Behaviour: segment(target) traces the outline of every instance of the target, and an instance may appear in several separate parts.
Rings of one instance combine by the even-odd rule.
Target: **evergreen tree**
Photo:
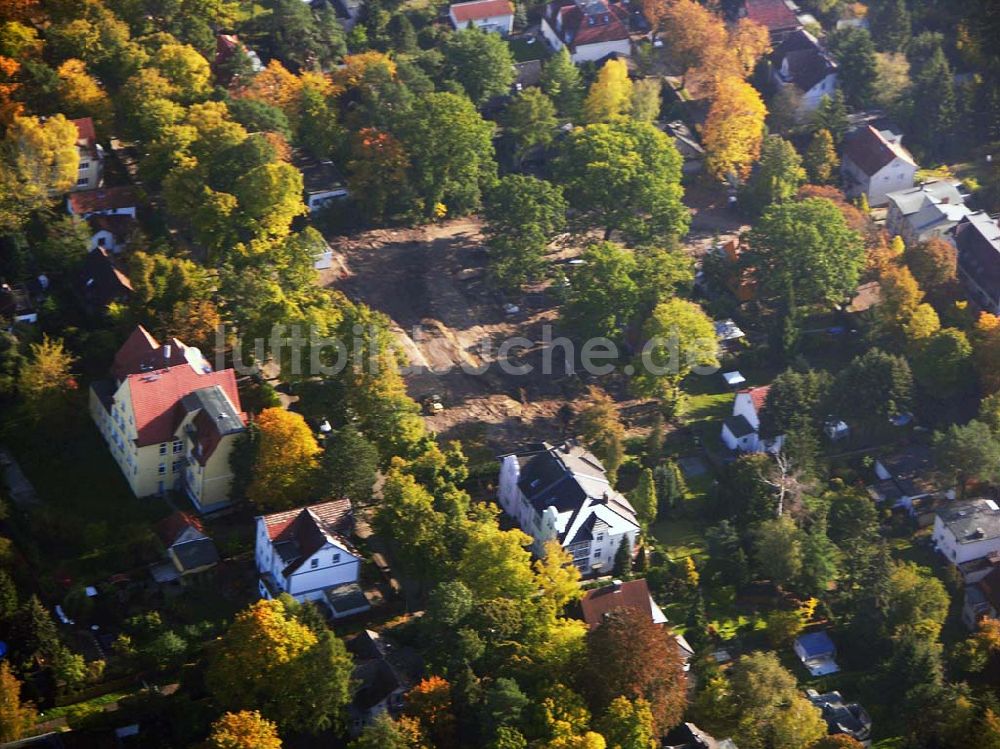
[[[845,98],[842,90],[837,89],[832,97],[824,95],[812,117],[812,128],[814,133],[824,130],[829,131],[835,145],[839,147],[849,126]]]
[[[564,47],[554,54],[544,66],[541,78],[541,88],[552,100],[556,105],[559,114],[563,121],[576,121],[580,114],[584,96],[584,88],[579,70],[571,60],[568,50]]]
[[[646,468],[640,474],[637,487],[632,493],[630,498],[639,520],[643,527],[648,528],[655,522],[656,518],[658,505],[652,469]]]
[[[835,31],[829,38],[830,49],[839,63],[839,81],[848,103],[856,107],[866,107],[875,95],[876,67],[875,46],[867,29],[850,27]]]
[[[668,459],[665,463],[654,470],[654,481],[658,504],[658,513],[666,514],[676,508],[683,499],[686,489],[682,473],[677,465],[672,459]]]
[[[684,637],[697,654],[709,643],[708,634],[708,621],[705,606],[704,598],[700,590],[697,590],[689,607],[685,626]]]
[[[627,536],[624,536],[614,556],[613,569],[613,574],[616,578],[624,580],[630,579],[632,568],[632,546]]]
[[[805,153],[804,164],[809,176],[810,183],[818,184],[827,184],[835,180],[838,175],[839,160],[838,160],[831,131],[824,129],[817,130]]]
[[[911,37],[911,18],[906,0],[879,0],[871,5],[869,20],[873,38],[880,51],[887,52],[898,52],[904,50]]]
[[[927,61],[919,70],[914,79],[914,100],[919,103],[915,115],[919,120],[919,127],[914,129],[914,134],[922,145],[930,152],[940,157],[947,152],[948,138],[955,124],[956,102],[952,72],[947,60],[941,48],[937,47]]]
[[[349,424],[331,433],[326,440],[326,447],[320,462],[320,490],[331,497],[346,497],[357,503],[362,505],[369,501],[379,465],[379,456],[377,448],[362,435],[353,424]]]

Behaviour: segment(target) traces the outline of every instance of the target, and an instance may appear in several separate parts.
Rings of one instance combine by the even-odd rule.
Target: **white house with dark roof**
[[[957,566],[976,560],[985,558],[1000,551],[1000,507],[993,499],[977,498],[952,503],[936,513],[932,538],[937,550],[942,553],[949,562]]]
[[[943,180],[936,180],[905,189],[889,193],[886,197],[888,205],[886,228],[890,235],[899,235],[908,246],[934,238],[940,238],[953,243],[950,232],[961,220],[973,212],[964,203],[964,196],[958,188],[959,183]]]
[[[760,433],[760,420],[759,415],[765,404],[770,389],[770,385],[744,389],[737,392],[734,399],[733,414],[724,420],[721,432],[721,439],[730,450],[741,452],[766,452],[775,453],[780,452],[784,437],[780,435],[765,439]]]
[[[843,146],[841,172],[847,197],[856,198],[863,194],[867,196],[869,205],[873,207],[886,205],[888,193],[912,187],[918,166],[913,157],[901,144],[902,136],[887,130],[878,130],[867,123],[848,133]]]
[[[534,539],[533,550],[536,555],[543,555],[545,542],[555,539],[573,555],[574,563],[585,573],[611,570],[619,545],[625,540],[634,548],[640,528],[635,511],[626,498],[609,484],[603,466],[595,456],[573,441],[556,446],[546,443],[532,444],[517,452],[501,456],[498,498],[502,509],[517,521],[521,529]]]
[[[953,237],[958,253],[958,274],[975,300],[989,312],[1000,315],[1000,221],[984,212],[977,212],[966,215],[954,228]]]
[[[802,95],[798,115],[803,116],[815,110],[821,102],[824,96],[832,96],[836,90],[838,65],[821,44],[816,37],[803,29],[797,29],[787,35],[777,47],[771,57],[772,82],[778,87],[794,86]]]
[[[541,23],[541,32],[548,43],[556,52],[566,46],[574,63],[603,60],[611,55],[631,56],[628,11],[622,3],[605,0],[552,0],[545,7]]]
[[[340,499],[291,510],[256,517],[255,559],[259,575],[259,593],[264,598],[275,598],[286,592],[300,602],[315,601],[324,603],[337,618],[367,610],[370,606],[358,582],[362,557],[354,549],[348,539],[353,530],[353,515],[350,500]]]

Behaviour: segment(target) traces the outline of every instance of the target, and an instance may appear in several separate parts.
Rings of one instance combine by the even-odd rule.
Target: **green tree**
[[[911,30],[911,19],[909,9],[905,0],[879,0],[873,3],[869,15],[869,19],[872,36],[880,51],[897,52],[904,50],[912,35]]]
[[[735,663],[730,673],[729,696],[735,703],[735,713],[739,716],[734,729],[734,740],[748,749],[796,749],[807,746],[825,735],[827,729],[819,709],[815,707],[802,695],[792,674],[783,668],[775,654],[756,652],[743,656]]]
[[[813,115],[811,124],[814,134],[822,130],[829,131],[835,145],[839,146],[843,140],[849,126],[843,90],[838,89],[832,97],[824,95],[821,100],[819,105]]]
[[[929,569],[920,567],[911,562],[896,562],[892,568],[888,578],[884,603],[884,612],[887,634],[897,639],[909,635],[925,638],[932,642],[937,639],[948,612],[950,600],[943,583]]]
[[[719,525],[708,529],[706,533],[706,540],[708,551],[708,562],[704,572],[720,584],[742,585],[749,581],[749,564],[738,533],[732,522],[728,519],[720,521]]]
[[[686,487],[684,479],[679,467],[674,460],[668,459],[664,464],[655,468],[653,472],[658,504],[658,514],[664,514],[676,508],[683,499],[686,492]]]
[[[329,434],[324,452],[320,462],[320,475],[323,489],[334,497],[348,497],[361,506],[370,500],[377,473],[379,462],[378,449],[361,434],[353,424],[349,424]]]
[[[29,357],[20,368],[17,384],[23,407],[31,418],[38,422],[66,417],[73,394],[78,387],[71,370],[76,359],[66,350],[62,339],[53,339],[44,334],[41,343],[32,343],[29,348]]]
[[[814,519],[810,528],[802,534],[802,567],[798,582],[803,592],[812,595],[821,595],[826,593],[831,583],[836,580],[841,553],[827,534],[827,519],[822,514]]]
[[[770,204],[787,202],[794,197],[806,177],[801,158],[791,143],[779,136],[773,135],[764,139],[759,160],[745,188],[745,201],[749,209],[754,213],[760,213]]]
[[[917,352],[913,359],[913,368],[916,379],[922,386],[939,398],[948,398],[957,395],[963,387],[968,387],[967,374],[971,365],[972,347],[963,331],[953,328],[944,328],[934,333],[921,343]]]
[[[662,104],[661,99],[661,92],[662,82],[657,78],[644,78],[633,83],[630,104],[630,114],[632,118],[639,121],[654,122],[659,118]]]
[[[583,101],[584,91],[579,68],[572,62],[567,48],[562,48],[551,57],[544,65],[541,78],[541,88],[553,101],[561,118],[565,121],[573,121],[579,116]]]
[[[629,241],[639,242],[682,236],[687,231],[690,216],[681,201],[681,158],[669,138],[650,124],[645,122],[625,121],[612,124],[598,123],[574,130],[566,139],[556,165],[556,173],[566,188],[567,199],[586,225],[603,228],[607,240],[615,230],[621,231]]]
[[[529,151],[537,147],[547,147],[553,140],[556,132],[557,122],[555,106],[552,101],[540,88],[529,88],[518,94],[508,105],[503,114],[502,123],[506,134],[512,137],[516,146],[516,158],[519,163]]]
[[[616,697],[610,704],[607,710],[599,719],[596,726],[600,734],[604,736],[610,749],[650,749],[654,744],[653,716],[649,704],[644,699],[631,700],[625,697]]]
[[[359,736],[348,745],[348,749],[421,749],[424,745],[419,725],[415,720],[405,717],[394,721],[387,712],[381,712],[372,723],[365,727]]]
[[[482,191],[493,184],[496,170],[492,140],[492,125],[482,119],[468,98],[450,93],[431,93],[415,101],[412,110],[404,115],[399,135],[410,157],[411,183],[415,188],[425,216],[435,216],[443,205],[448,213],[458,215],[479,207]]]
[[[976,480],[991,482],[1000,479],[1000,441],[983,422],[973,420],[964,425],[952,425],[945,430],[934,434],[934,453],[937,466],[941,473],[957,483],[960,495],[964,497],[969,481]]]
[[[824,128],[815,133],[805,153],[804,162],[810,181],[815,184],[828,184],[834,180],[839,172],[839,162],[834,145],[833,137],[830,131]]]
[[[931,153],[937,156],[947,153],[947,145],[948,135],[952,133],[956,119],[956,99],[952,71],[942,49],[938,46],[928,60],[918,68],[914,77],[913,100],[920,103],[915,114],[921,124],[919,131],[915,134],[919,143]]]
[[[658,304],[642,328],[643,351],[637,358],[633,386],[639,394],[664,399],[667,404],[677,404],[682,380],[692,372],[718,367],[718,349],[714,326],[701,307],[693,302],[676,297]]]
[[[803,429],[817,431],[824,416],[833,380],[826,371],[808,370],[804,372],[788,369],[781,373],[773,380],[760,413],[761,433],[767,435],[782,435],[791,431]]]
[[[373,526],[378,533],[391,541],[393,548],[392,558],[402,574],[419,582],[433,581],[442,576],[447,560],[446,537],[446,517],[434,508],[434,500],[430,493],[411,476],[395,471],[387,477],[383,490],[383,499],[374,518]]]
[[[634,277],[637,270],[636,257],[629,251],[609,242],[590,244],[581,257],[584,263],[576,268],[570,279],[570,286],[561,315],[562,322],[581,339],[604,337],[613,340],[619,339],[624,329],[636,314],[639,297],[639,290]]]
[[[315,733],[339,725],[341,712],[351,698],[352,661],[343,643],[328,630],[317,634],[297,620],[280,600],[262,600],[240,613],[215,646],[206,675],[208,689],[218,703],[230,710],[259,709],[262,715],[285,730]]]
[[[501,36],[476,28],[459,30],[447,36],[442,48],[444,56],[444,75],[460,84],[474,104],[481,105],[491,98],[507,93],[515,77],[514,62],[509,46]]]
[[[874,43],[868,30],[858,27],[849,27],[835,31],[829,37],[829,47],[839,64],[838,80],[848,103],[856,107],[863,107],[869,104],[875,95],[875,83],[877,72]]]
[[[864,261],[864,248],[861,236],[848,227],[843,215],[833,202],[822,198],[809,198],[798,202],[774,205],[767,209],[751,233],[747,263],[754,271],[763,292],[772,299],[788,300],[791,293],[799,304],[835,304],[843,301],[855,291]]]
[[[489,252],[490,272],[497,284],[506,289],[517,289],[526,283],[539,281],[544,271],[544,256],[548,245],[565,224],[566,205],[561,188],[550,183],[530,176],[510,174],[503,177],[494,188],[487,193],[483,213],[485,221],[484,231]]]
[[[653,473],[652,469],[646,468],[640,473],[638,485],[630,496],[631,504],[635,509],[641,523],[647,528],[655,522],[657,513],[658,505],[655,488]]]
[[[527,600],[536,590],[531,564],[531,555],[527,548],[531,543],[531,538],[519,530],[502,531],[492,522],[479,523],[469,532],[467,542],[458,563],[457,572],[458,580],[466,585],[476,599],[485,600],[503,597],[514,599]]]
[[[625,430],[620,418],[616,404],[608,394],[596,386],[592,386],[589,392],[587,404],[578,416],[578,426],[583,441],[602,463],[608,475],[609,482],[613,485],[619,468],[625,457],[624,442]]]
[[[911,405],[913,382],[909,364],[901,357],[892,355],[877,349],[872,349],[852,360],[838,375],[832,389],[833,400],[840,414],[845,418],[857,420],[866,426],[882,425],[892,418],[907,412]]]
[[[754,534],[754,559],[761,576],[780,585],[789,583],[799,578],[803,568],[802,534],[789,517],[782,517],[764,521],[759,525]]]

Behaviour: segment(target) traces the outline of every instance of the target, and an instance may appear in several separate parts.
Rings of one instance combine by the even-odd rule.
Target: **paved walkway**
[[[0,470],[3,476],[3,481],[12,500],[23,507],[29,507],[41,503],[32,484],[24,474],[16,460],[7,448],[0,446]]]

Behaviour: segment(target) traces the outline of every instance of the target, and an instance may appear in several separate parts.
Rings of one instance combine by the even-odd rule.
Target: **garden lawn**
[[[542,59],[546,56],[546,48],[544,43],[536,38],[533,43],[529,43],[529,38],[522,37],[516,39],[508,40],[508,45],[514,58],[515,62],[523,62]]]

